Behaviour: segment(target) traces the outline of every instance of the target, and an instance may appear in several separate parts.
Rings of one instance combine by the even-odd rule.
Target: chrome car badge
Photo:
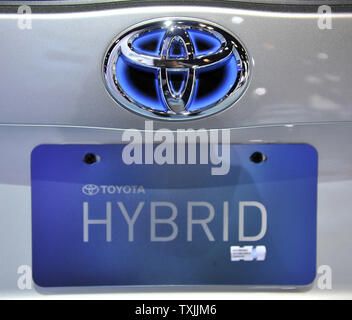
[[[103,71],[106,86],[113,99],[124,107],[139,114],[157,119],[176,120],[185,120],[203,117],[218,112],[227,108],[237,101],[245,89],[248,82],[249,72],[249,61],[247,53],[242,44],[233,36],[215,25],[205,22],[183,19],[164,19],[147,23],[128,31],[114,41],[108,50],[104,58]]]

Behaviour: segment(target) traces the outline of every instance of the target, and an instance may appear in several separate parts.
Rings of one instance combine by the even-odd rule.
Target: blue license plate
[[[314,281],[316,270],[316,217],[318,157],[315,148],[304,144],[268,144],[230,145],[230,161],[227,174],[212,174],[212,164],[127,164],[121,157],[125,145],[40,145],[33,150],[31,160],[32,198],[32,242],[33,278],[36,284],[43,287],[117,285],[235,285],[296,286],[306,285]]]

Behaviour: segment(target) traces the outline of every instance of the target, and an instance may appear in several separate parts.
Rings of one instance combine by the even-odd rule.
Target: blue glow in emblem
[[[246,51],[239,41],[231,35],[218,27],[204,23],[181,20],[162,20],[138,27],[120,38],[115,42],[106,54],[104,69],[105,78],[108,90],[115,100],[128,109],[145,116],[170,120],[182,120],[198,118],[218,112],[229,107],[237,101],[246,88],[249,72],[249,61]]]
[[[236,80],[237,76],[237,69],[236,60],[234,56],[232,56],[222,63],[213,67],[214,74],[219,73],[222,75],[218,81],[218,88],[211,90],[211,88],[205,89],[201,87],[206,81],[202,80],[202,76],[206,76],[206,71],[200,69],[195,86],[195,90],[198,94],[193,95],[195,98],[189,106],[187,110],[192,111],[201,109],[213,104],[222,99],[231,88]],[[202,89],[205,93],[201,97],[200,93]]]
[[[187,51],[185,43],[183,42],[181,38],[180,39],[174,38],[171,43],[170,46],[170,48],[168,52],[168,57],[171,58],[187,58]]]
[[[203,31],[193,30],[188,30],[188,33],[193,44],[194,44],[195,54],[196,56],[213,54],[214,53],[218,51],[221,47],[221,43],[219,39],[212,35],[204,32]]]
[[[168,81],[170,88],[170,90],[173,95],[177,96],[181,95],[184,90],[188,75],[188,70],[184,71],[180,70],[182,71],[168,71]]]
[[[116,66],[116,72],[119,82],[121,86],[124,90],[127,95],[133,98],[135,102],[146,107],[153,106],[153,109],[159,111],[164,111],[167,109],[163,103],[158,89],[157,72],[155,69],[149,69],[132,66],[129,64],[127,59],[122,56],[118,58]],[[140,79],[143,83],[143,76],[148,82],[148,91],[139,90],[135,80]],[[145,82],[143,86],[140,87],[145,88]],[[152,80],[151,82],[149,79],[150,77]]]
[[[160,49],[163,38],[165,34],[165,30],[156,30],[145,34],[134,40],[132,46],[133,44],[133,49],[137,52],[143,54],[148,54],[154,56],[159,56],[160,52]]]

